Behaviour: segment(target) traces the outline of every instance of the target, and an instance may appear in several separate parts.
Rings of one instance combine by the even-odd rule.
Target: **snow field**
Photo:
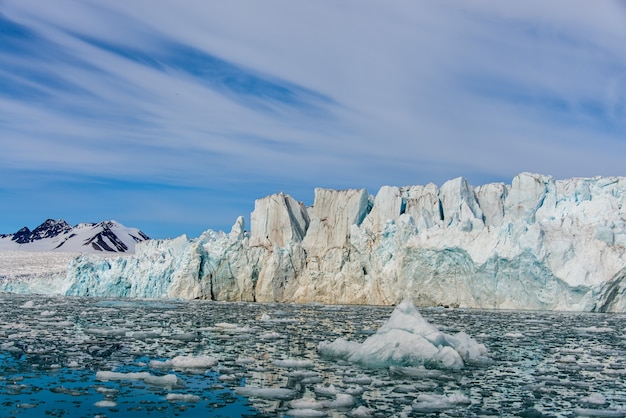
[[[81,254],[78,252],[73,253],[22,251],[0,251],[0,277],[12,278],[27,276],[46,276],[61,275],[65,276],[69,261]]]

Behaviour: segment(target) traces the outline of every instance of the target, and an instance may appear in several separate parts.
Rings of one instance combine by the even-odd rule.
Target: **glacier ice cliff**
[[[374,197],[365,190],[315,190],[314,205],[308,208],[283,192],[256,200],[248,232],[240,216],[229,233],[208,231],[193,240],[183,236],[169,240],[153,240],[137,244],[135,256],[105,258],[83,255],[71,261],[67,274],[67,295],[198,298],[228,301],[315,302],[338,304],[396,304],[408,297],[419,306],[435,305],[503,309],[578,310],[610,312],[626,312],[626,178],[614,177],[577,178],[562,180],[539,174],[521,173],[509,185],[498,183],[472,187],[464,177],[451,180],[439,187],[433,184],[403,187],[383,186]]]

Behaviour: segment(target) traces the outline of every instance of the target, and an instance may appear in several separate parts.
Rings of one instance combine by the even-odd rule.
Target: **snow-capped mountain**
[[[45,251],[72,252],[76,253],[89,252],[99,253],[104,252],[127,253],[134,253],[135,244],[149,239],[149,237],[137,228],[129,228],[115,221],[105,221],[98,223],[82,223],[73,227],[63,220],[55,220],[49,219],[31,231],[27,226],[12,234],[6,234],[0,235],[0,250],[7,251]]]

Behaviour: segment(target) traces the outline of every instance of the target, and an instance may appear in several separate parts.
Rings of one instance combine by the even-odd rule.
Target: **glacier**
[[[461,176],[438,187],[433,184],[402,187],[384,186],[373,197],[364,189],[336,190],[317,188],[311,208],[282,192],[256,200],[248,231],[243,217],[238,218],[229,233],[208,230],[197,238],[180,237],[166,240],[153,240],[137,243],[134,255],[111,258],[84,254],[71,260],[61,286],[50,286],[49,291],[73,295],[199,299],[238,301],[395,305],[408,297],[418,306],[617,312],[626,312],[626,177],[571,178],[559,181],[548,175],[521,172],[510,184],[494,183],[473,187]],[[0,280],[0,290],[19,287]],[[40,292],[46,284],[35,286]]]

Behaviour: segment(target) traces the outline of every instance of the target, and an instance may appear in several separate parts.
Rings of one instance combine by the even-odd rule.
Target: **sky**
[[[240,214],[248,219],[256,199],[281,191],[312,205],[315,188],[365,188],[373,195],[382,185],[440,184],[462,175],[474,186],[492,182],[508,183],[520,172],[535,172],[561,178],[626,175],[626,2],[618,0],[436,1],[406,0],[237,0],[228,2],[141,0],[110,1],[104,0],[0,0],[0,233],[13,233],[25,225],[32,229],[48,218],[63,219],[73,224],[114,219],[156,238],[199,235],[207,229],[228,231]]]

